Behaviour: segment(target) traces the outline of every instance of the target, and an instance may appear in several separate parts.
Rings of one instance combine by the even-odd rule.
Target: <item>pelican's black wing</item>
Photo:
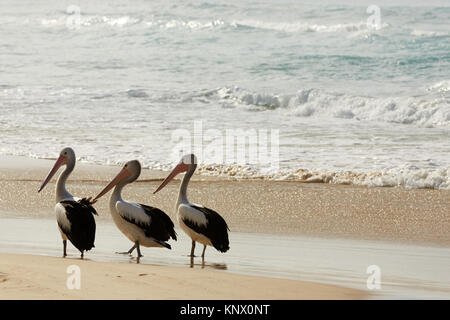
[[[65,208],[65,215],[69,223],[63,223],[63,221],[58,220],[58,225],[67,237],[76,248],[82,252],[89,250],[96,246],[94,244],[95,239],[96,225],[93,215],[97,215],[96,211],[87,199],[82,199],[77,201],[73,200],[64,200],[59,203]]]
[[[188,219],[183,219],[184,224],[196,232],[204,235],[211,240],[211,242],[215,248],[221,252],[225,252],[229,250],[229,242],[228,233],[229,229],[227,224],[223,217],[215,211],[211,209],[204,207],[190,204],[191,207],[203,213],[207,221],[207,225],[200,225]]]
[[[162,241],[167,241],[171,238],[176,241],[177,239],[176,233],[174,229],[174,224],[168,215],[160,209],[142,204],[138,204],[145,212],[150,218],[150,224],[145,224],[141,223],[137,225],[145,230],[146,236],[152,237],[155,239]]]

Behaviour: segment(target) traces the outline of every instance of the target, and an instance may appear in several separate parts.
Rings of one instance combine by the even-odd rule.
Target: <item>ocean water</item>
[[[401,186],[409,188],[450,189],[450,6],[448,1],[378,1],[375,8],[367,1],[278,1],[274,0],[184,1],[88,1],[24,0],[0,2],[0,153],[53,159],[64,146],[73,146],[80,161],[113,164],[133,159],[140,159],[145,167],[169,170],[178,159],[177,148],[181,134],[195,146],[203,174],[274,179],[295,179],[376,186]],[[262,136],[262,132],[276,133],[277,165],[248,160],[243,161],[209,152],[213,141],[222,147],[228,130],[241,130]],[[260,150],[259,140],[250,140],[243,145],[236,145],[236,151]]]

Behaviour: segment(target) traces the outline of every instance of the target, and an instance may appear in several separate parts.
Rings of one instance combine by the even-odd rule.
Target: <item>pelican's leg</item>
[[[192,245],[191,252],[190,256],[193,257],[195,257],[194,253],[195,249],[195,241],[192,241]]]
[[[130,250],[129,250],[125,252],[115,252],[118,254],[132,254],[132,253],[136,247],[136,242],[131,249],[130,247]]]
[[[135,243],[132,248],[131,247],[127,253],[129,254],[133,254],[132,253],[136,247],[136,243]]]
[[[203,250],[202,255],[202,257],[201,255],[202,259],[202,268],[206,267],[205,266],[205,260],[204,256],[205,256],[206,245],[205,244]]]
[[[138,258],[143,257],[143,256],[140,251],[140,246],[138,241],[136,241],[135,245],[137,250],[138,256],[137,256]]]
[[[84,251],[81,251],[81,259],[84,259]]]
[[[66,257],[67,255],[66,249],[67,247],[67,240],[63,240],[63,257]]]
[[[202,251],[202,256],[201,256],[203,260],[205,256],[206,245],[204,245],[203,252]]]

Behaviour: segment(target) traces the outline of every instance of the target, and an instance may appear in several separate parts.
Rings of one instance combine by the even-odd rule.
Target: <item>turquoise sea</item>
[[[72,145],[81,161],[110,164],[137,158],[148,168],[169,169],[177,159],[173,132],[183,130],[193,135],[196,123],[202,126],[202,137],[194,143],[209,144],[213,139],[210,129],[223,136],[230,129],[278,131],[279,166],[267,167],[250,161],[241,163],[223,157],[223,161],[205,151],[197,155],[208,174],[226,175],[231,172],[239,178],[262,176],[268,179],[303,179],[306,171],[317,179],[332,183],[352,183],[373,186],[402,186],[414,188],[450,188],[450,6],[448,1],[378,1],[375,6],[369,1],[295,1],[291,0],[229,1],[106,1],[6,0],[0,2],[0,154],[12,154],[43,158],[54,158],[63,147]]]

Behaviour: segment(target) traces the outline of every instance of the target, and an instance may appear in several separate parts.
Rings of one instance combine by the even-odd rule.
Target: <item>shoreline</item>
[[[198,165],[195,175],[202,180],[261,181],[282,182],[286,182],[319,184],[341,186],[365,187],[370,188],[376,187],[383,188],[403,188],[409,190],[413,189],[424,190],[445,190],[450,191],[450,172],[448,168],[410,169],[406,168],[374,169],[343,169],[341,168],[315,169],[287,167],[271,173],[261,173],[255,166],[231,164],[230,165],[208,164],[209,165]],[[143,166],[143,169],[150,173],[149,181],[159,180],[162,173],[169,172],[172,168],[164,165],[165,169],[160,169],[150,168]],[[0,155],[0,158],[14,160],[19,159],[32,159],[42,161],[53,161],[57,159],[45,157],[37,157],[10,155]],[[82,159],[78,162],[84,166],[117,167],[122,164],[101,163],[89,162]]]

